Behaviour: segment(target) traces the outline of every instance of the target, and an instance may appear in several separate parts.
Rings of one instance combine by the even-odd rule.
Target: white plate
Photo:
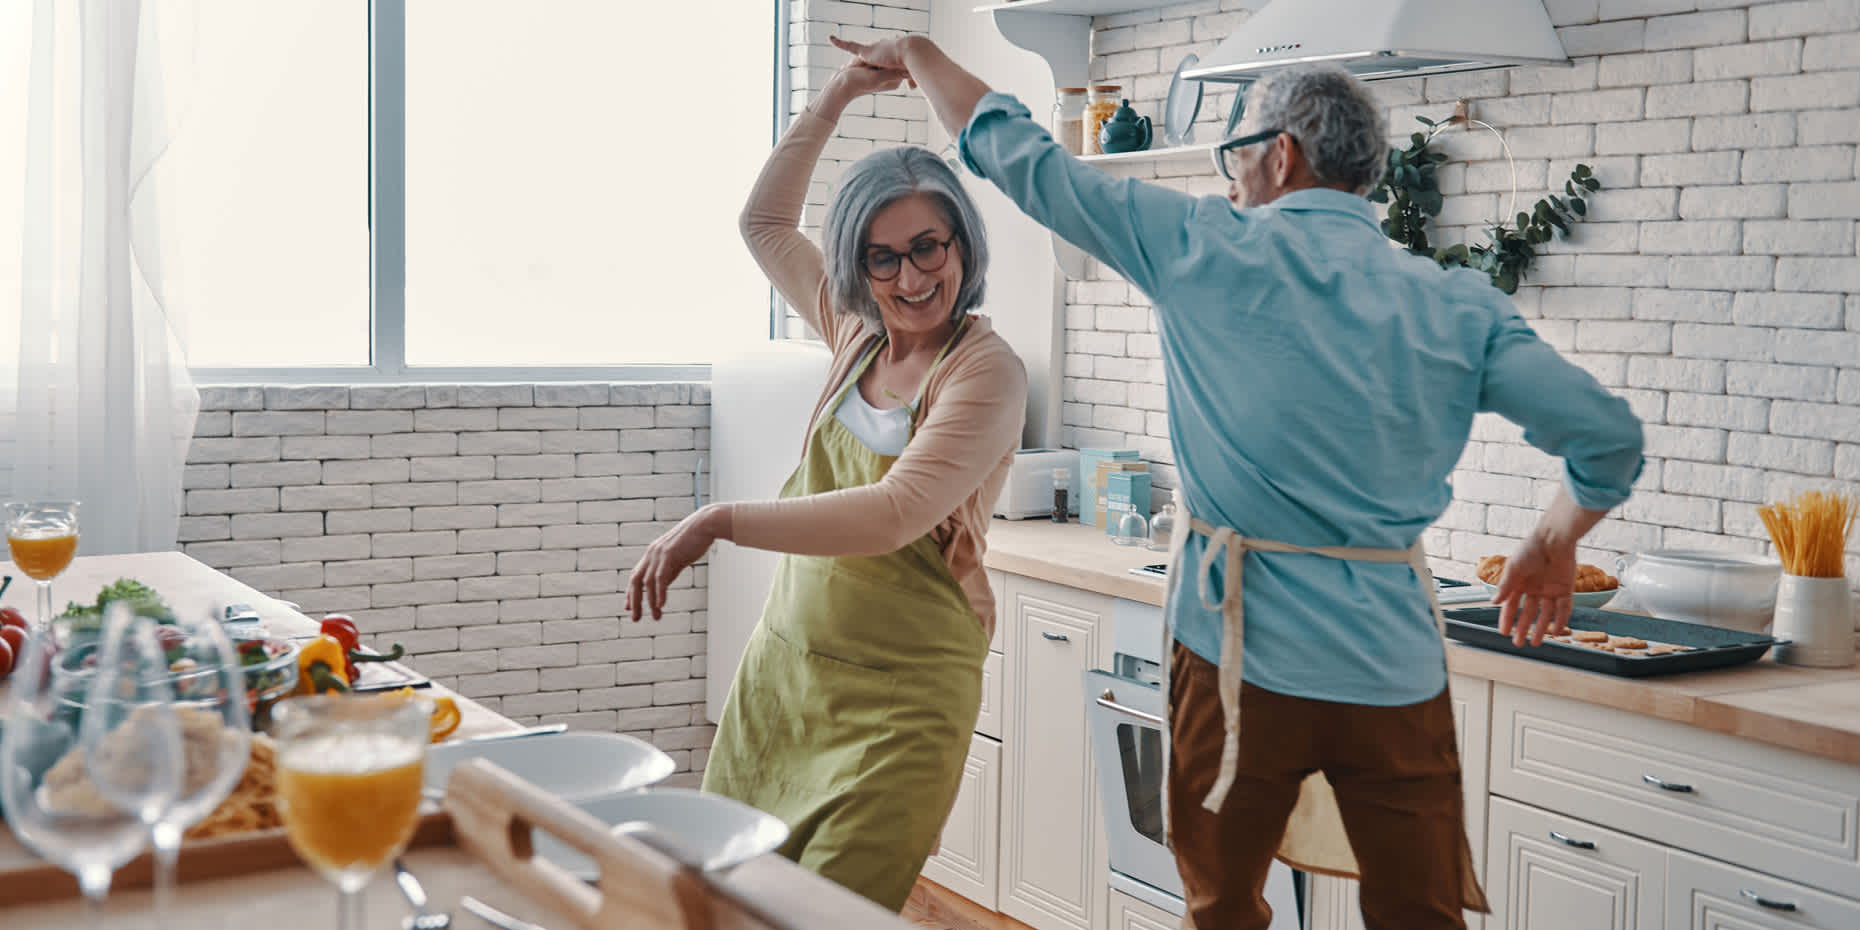
[[[1183,72],[1199,63],[1198,55],[1191,53],[1182,60],[1175,71],[1167,96],[1164,110],[1165,120],[1164,134],[1166,143],[1171,146],[1180,146],[1192,142],[1193,124],[1201,105],[1204,88],[1202,80],[1184,80]]]
[[[568,732],[477,742],[442,743],[429,748],[424,767],[424,783],[428,794],[442,793],[452,767],[467,759],[484,758],[556,796],[573,800],[640,788],[661,781],[676,767],[671,757],[642,740],[616,733],[585,731]]]
[[[703,872],[728,868],[777,849],[789,834],[789,827],[778,818],[730,798],[688,789],[665,787],[579,800],[574,805],[611,827],[635,821],[642,822],[670,836],[702,863]],[[590,859],[539,829],[534,835],[534,852],[583,880],[594,881],[599,871]]]

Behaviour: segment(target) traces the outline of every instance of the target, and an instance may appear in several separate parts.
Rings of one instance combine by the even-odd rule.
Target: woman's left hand
[[[661,618],[669,587],[683,570],[704,556],[713,543],[727,534],[729,511],[726,505],[711,504],[691,514],[652,543],[632,571],[628,584],[627,609],[634,621],[640,620],[643,612],[649,610],[654,621]]]

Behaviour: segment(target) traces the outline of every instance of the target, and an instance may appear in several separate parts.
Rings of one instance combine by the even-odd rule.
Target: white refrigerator
[[[809,418],[827,376],[830,354],[823,344],[810,341],[775,341],[713,364],[711,399],[711,500],[723,502],[774,498],[799,461]],[[718,542],[709,554],[706,695],[706,718],[717,722],[748,638],[759,620],[780,554]]]

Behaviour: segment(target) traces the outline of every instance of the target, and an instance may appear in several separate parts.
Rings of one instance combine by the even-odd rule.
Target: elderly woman
[[[785,819],[793,832],[781,851],[803,865],[889,908],[901,909],[953,803],[981,695],[981,670],[994,624],[994,602],[981,565],[987,521],[1021,434],[1026,394],[1025,368],[985,318],[969,313],[982,299],[987,251],[977,210],[948,166],[926,149],[904,147],[876,152],[846,170],[825,221],[825,255],[796,229],[811,174],[843,108],[859,95],[896,88],[901,73],[851,65],[838,73],[774,148],[742,216],[748,247],[776,287],[832,349],[832,365],[798,464],[778,500],[711,504],[652,543],[630,578],[629,612],[659,614],[668,584],[718,539],[786,553],[731,690],[705,774],[704,788],[742,800]]]

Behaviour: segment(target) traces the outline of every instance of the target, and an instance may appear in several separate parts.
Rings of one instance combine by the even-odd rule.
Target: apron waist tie
[[[1205,609],[1220,611],[1224,620],[1218,682],[1225,730],[1219,775],[1202,804],[1209,812],[1219,812],[1237,775],[1239,756],[1240,694],[1242,685],[1244,618],[1243,578],[1244,558],[1248,551],[1312,554],[1340,560],[1382,563],[1409,563],[1423,580],[1438,624],[1444,623],[1420,540],[1408,549],[1332,546],[1308,547],[1242,536],[1230,527],[1214,527],[1190,515],[1188,528],[1209,539],[1196,573],[1198,597]],[[1225,582],[1220,600],[1211,599],[1212,567],[1225,554]]]

